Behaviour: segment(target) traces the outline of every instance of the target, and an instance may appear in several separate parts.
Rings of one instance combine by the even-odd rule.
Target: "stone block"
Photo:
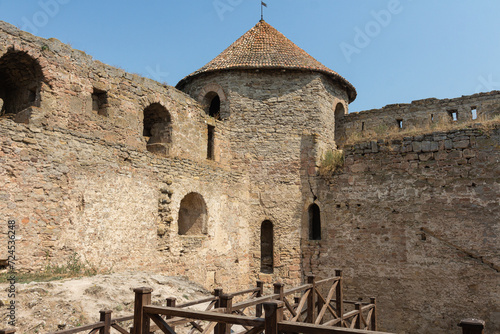
[[[422,151],[422,142],[421,142],[416,141],[412,143],[412,146],[413,152],[418,153]]]
[[[470,141],[469,143],[469,139],[463,139],[465,140],[453,141],[453,148],[458,149],[463,149],[469,147]]]
[[[409,153],[411,154],[407,154],[406,153],[405,158],[407,161],[418,160],[418,154],[414,153]]]
[[[435,161],[436,160],[444,160],[448,159],[448,153],[446,152],[440,151],[434,154]]]
[[[472,158],[476,156],[475,151],[471,149],[467,149],[463,150],[463,157],[468,158]]]
[[[420,153],[418,156],[419,160],[422,161],[427,161],[432,159],[433,157],[433,153],[431,152],[427,153]]]

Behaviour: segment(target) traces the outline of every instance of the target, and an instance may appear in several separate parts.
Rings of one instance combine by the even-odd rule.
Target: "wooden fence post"
[[[215,304],[215,308],[221,308],[221,297],[223,294],[223,289],[221,288],[215,288],[213,294],[217,299]],[[224,324],[217,324],[214,328],[214,334],[224,334],[225,332],[225,328],[223,328]]]
[[[363,321],[363,316],[361,311],[362,305],[362,303],[358,302],[356,303],[355,304],[355,310],[358,311],[358,315],[356,318],[355,327],[353,328],[358,329],[362,329]]]
[[[275,283],[273,284],[274,288],[274,294],[278,294],[279,296],[279,300],[282,301],[284,300],[284,284],[282,283]]]
[[[257,281],[257,287],[259,290],[257,293],[256,298],[262,297],[263,295],[263,290],[264,282],[262,281]],[[261,317],[262,315],[262,304],[257,304],[256,307],[256,317]]]
[[[167,299],[166,297],[166,306],[169,307],[176,307],[176,298],[172,297],[168,297]],[[171,316],[166,316],[166,319],[170,319],[173,317]],[[175,330],[175,326],[171,326],[172,330]]]
[[[376,299],[375,297],[371,297],[370,299],[370,303],[374,305],[371,318],[371,325],[369,329],[373,331],[377,331],[377,312]]]
[[[308,284],[312,284],[311,292],[308,296],[307,303],[307,309],[306,322],[309,323],[314,323],[316,315],[315,309],[316,305],[316,300],[315,295],[316,293],[315,288],[316,290],[315,281],[315,276],[313,275],[308,275],[307,278]]]
[[[232,314],[232,304],[233,296],[231,295],[224,294],[220,296],[221,305],[219,306],[226,309],[225,312],[227,314]],[[231,325],[223,323],[219,323],[217,326],[219,330],[217,334],[230,334],[231,330]]]
[[[484,333],[485,323],[483,320],[475,319],[463,319],[458,326],[462,327],[463,333],[464,334],[482,334]]]
[[[343,297],[344,299],[343,292],[343,275],[342,270],[335,270],[335,275],[340,278],[339,279],[336,290],[336,307],[338,314],[338,315],[341,320],[339,324],[340,327],[344,327],[344,323],[343,316],[344,312]]]
[[[103,321],[104,323],[104,327],[99,330],[99,334],[110,334],[111,324],[111,317],[112,311],[110,310],[101,310],[100,313],[100,321]]]
[[[214,290],[213,295],[217,298],[215,306],[215,308],[220,308],[220,297],[223,293],[223,289],[221,288],[217,288],[215,289]]]
[[[144,314],[143,307],[151,304],[151,293],[153,289],[145,287],[134,289],[135,294],[134,317],[133,327],[132,334],[150,334],[150,320],[148,316]]]
[[[265,334],[278,334],[278,326],[279,322],[283,321],[283,310],[284,302],[280,301],[270,301],[272,302],[267,302],[263,304],[265,312]]]

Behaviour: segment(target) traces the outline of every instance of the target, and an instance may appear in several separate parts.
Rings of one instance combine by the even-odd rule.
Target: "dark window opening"
[[[399,129],[402,129],[403,127],[403,121],[402,119],[398,119],[397,121],[397,125]]]
[[[41,87],[43,79],[43,75],[41,67],[38,62],[25,52],[10,50],[0,58],[0,98],[3,102],[1,104],[0,115],[16,114],[30,107],[39,107],[41,102],[40,95]]]
[[[190,193],[181,200],[178,219],[178,235],[196,235],[207,234],[207,210],[205,202],[202,196],[197,193]]]
[[[458,119],[458,111],[456,110],[450,110],[449,113],[450,116],[452,121],[457,121]]]
[[[477,118],[477,107],[472,107],[471,110],[471,114],[472,120],[476,120]]]
[[[362,122],[361,127],[361,131],[364,131],[365,129],[365,122]]]
[[[212,100],[210,104],[209,111],[209,115],[217,119],[220,119],[220,99],[218,95],[216,95]]]
[[[434,114],[431,114],[431,122],[435,121],[434,120]]]
[[[170,115],[164,106],[158,103],[153,103],[144,110],[143,135],[147,142],[147,148],[149,152],[168,154],[168,149],[167,144],[170,144],[172,140],[172,124]]]
[[[215,158],[214,146],[215,132],[215,127],[210,125],[208,125],[208,129],[207,146],[207,159],[212,160],[216,159]]]
[[[273,223],[267,220],[262,223],[261,228],[261,272],[263,273],[272,274],[273,272],[274,245],[273,244]]]
[[[319,205],[314,204],[310,205],[308,212],[309,214],[309,240],[321,240],[321,225],[320,210],[318,206]]]
[[[108,110],[107,112],[108,105],[108,101],[107,92],[94,88],[92,95],[92,111],[100,115],[104,116],[108,116]]]
[[[220,98],[218,94],[214,92],[210,92],[205,96],[204,100],[205,110],[207,114],[211,117],[215,118],[216,120],[220,120],[221,118],[220,112],[221,110],[221,102]]]

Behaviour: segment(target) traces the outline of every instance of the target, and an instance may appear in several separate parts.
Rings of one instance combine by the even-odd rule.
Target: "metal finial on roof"
[[[265,20],[263,18],[263,7],[266,7],[267,9],[267,4],[262,1],[261,2],[261,21]]]

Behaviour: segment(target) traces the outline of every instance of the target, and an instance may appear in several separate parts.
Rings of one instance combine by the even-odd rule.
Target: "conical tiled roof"
[[[217,71],[235,69],[275,69],[306,70],[320,72],[325,74],[344,85],[349,95],[350,103],[356,98],[356,91],[353,85],[337,73],[322,64],[307,53],[266,22],[262,20],[210,62],[201,68],[182,79],[176,86],[181,87],[190,79],[200,74]]]

